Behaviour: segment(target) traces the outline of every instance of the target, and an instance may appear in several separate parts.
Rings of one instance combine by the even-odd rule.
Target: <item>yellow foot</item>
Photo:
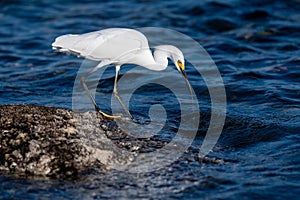
[[[117,115],[119,116],[115,116],[107,114],[101,111],[98,112],[100,113],[104,116],[108,118],[121,118],[121,116]]]

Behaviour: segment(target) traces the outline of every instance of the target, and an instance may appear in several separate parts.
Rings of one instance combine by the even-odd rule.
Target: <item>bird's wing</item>
[[[148,41],[146,37],[141,33],[135,30],[131,29],[115,28],[111,28],[79,35],[70,34],[61,36],[57,38],[53,44],[52,43],[53,48],[57,49],[62,52],[66,52],[70,53],[93,60],[113,60],[131,51],[139,49],[148,48]]]

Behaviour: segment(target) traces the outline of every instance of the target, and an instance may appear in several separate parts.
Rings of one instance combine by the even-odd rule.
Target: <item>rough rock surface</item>
[[[94,112],[75,112],[68,110],[59,108],[29,105],[2,105],[0,108],[0,172],[14,173],[19,175],[38,175],[56,178],[65,177],[74,177],[82,172],[99,167],[106,169],[128,170],[133,168],[140,163],[134,161],[140,158],[143,160],[143,154],[151,152],[163,147],[167,142],[154,137],[137,137],[128,132],[132,130],[125,132],[120,129],[115,121],[105,118],[101,115]],[[125,119],[121,122],[133,123]]]
[[[128,160],[128,156],[122,152],[119,148],[110,145],[104,131],[100,126],[100,120],[104,120],[98,118],[94,112],[78,114],[68,110],[58,108],[27,105],[2,105],[0,108],[0,170],[18,174],[31,175],[39,175],[51,177],[73,176],[92,167],[102,167],[111,162],[120,162],[123,160]],[[97,146],[92,144],[97,142]]]
[[[106,118],[93,112],[75,112],[68,110],[59,108],[28,105],[0,105],[0,173],[13,173],[19,175],[33,175],[57,178],[74,177],[88,170],[100,167],[107,170],[112,169],[129,170],[140,164],[140,162],[134,162],[140,158],[143,162],[143,154],[154,151],[164,146],[167,142],[154,137],[140,138],[125,132],[120,129],[115,121]],[[202,158],[198,161],[203,164],[208,163],[215,163],[219,164],[224,161],[217,159]],[[146,166],[151,168],[153,165],[146,160]],[[196,150],[194,156],[198,155]],[[174,149],[178,149],[177,145]]]

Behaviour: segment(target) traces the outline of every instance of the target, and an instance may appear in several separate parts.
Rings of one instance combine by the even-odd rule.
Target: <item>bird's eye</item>
[[[181,60],[179,60],[178,59],[177,64],[180,68],[182,71],[186,68],[185,67]]]

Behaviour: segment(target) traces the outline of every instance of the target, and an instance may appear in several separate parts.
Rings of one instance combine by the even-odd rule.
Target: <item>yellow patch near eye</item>
[[[177,62],[178,65],[181,69],[183,72],[185,69],[185,67],[183,63],[179,60]]]

